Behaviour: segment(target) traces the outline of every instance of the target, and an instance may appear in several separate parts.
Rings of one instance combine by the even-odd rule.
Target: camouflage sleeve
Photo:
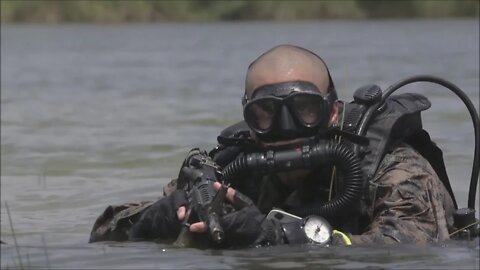
[[[121,205],[108,206],[95,222],[91,232],[89,242],[108,241],[125,241],[129,239],[129,231],[133,225],[141,216],[154,202],[129,203]],[[166,196],[170,195],[176,189],[177,183],[177,179],[172,179],[163,189],[163,195]]]
[[[369,216],[372,221],[364,234],[351,236],[352,244],[373,243],[422,243],[442,241],[449,239],[449,229],[453,224],[453,216],[454,206],[453,201],[431,166],[424,158],[408,145],[404,144],[385,156],[374,179],[370,183],[370,195]]]
[[[142,202],[140,203],[132,203],[115,206],[108,206],[102,214],[97,219],[92,229],[89,242],[108,241],[126,241],[129,237],[129,231],[133,224],[140,218],[141,214],[153,204],[153,202]]]

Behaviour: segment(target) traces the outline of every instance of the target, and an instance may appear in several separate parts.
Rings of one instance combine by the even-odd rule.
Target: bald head
[[[329,84],[328,70],[324,62],[318,56],[307,50],[299,47],[288,45],[281,45],[271,49],[256,59],[250,66],[247,71],[245,86],[247,96],[251,97],[253,93],[259,86],[284,82],[295,81],[307,81],[316,85],[324,95],[326,94]]]

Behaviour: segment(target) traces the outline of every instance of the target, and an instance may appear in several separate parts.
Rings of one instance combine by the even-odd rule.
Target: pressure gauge
[[[330,242],[332,232],[332,228],[328,221],[321,217],[312,215],[304,218],[303,223],[303,229],[308,239],[314,243],[324,245]]]

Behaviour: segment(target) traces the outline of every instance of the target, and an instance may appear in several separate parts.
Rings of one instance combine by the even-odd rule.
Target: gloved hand
[[[188,201],[185,192],[183,188],[188,182],[182,174],[182,169],[180,169],[178,178],[170,183],[164,190],[164,195],[169,194],[160,199],[151,206],[143,213],[138,222],[135,223],[130,230],[129,237],[130,240],[151,240],[159,238],[166,239],[173,239],[177,237],[181,229],[181,224],[186,216]],[[191,157],[201,152],[197,147],[190,150],[181,167],[183,168],[189,165],[188,163]]]
[[[232,188],[228,188],[226,195],[227,202],[231,203],[236,210],[220,218],[220,222],[225,232],[226,242],[225,244],[229,246],[242,247],[256,245],[273,245],[282,243],[283,233],[279,224],[275,224],[275,221],[269,220],[265,220],[265,215],[261,213],[249,198]],[[202,222],[191,224],[190,229],[191,232],[202,233],[206,232],[207,228],[206,224]],[[218,191],[223,186],[218,182],[214,184],[214,189]]]
[[[261,227],[262,221],[264,216],[255,205],[251,205],[241,209],[228,214],[224,216],[220,219],[220,223],[224,230],[226,238],[226,244],[230,247],[234,246],[237,247],[243,247],[252,245],[256,240],[262,232]]]
[[[163,197],[156,202],[145,211],[140,218],[131,229],[129,235],[129,240],[151,240],[159,238],[164,239],[171,239],[177,237],[181,228],[181,223],[185,216],[186,207],[188,203],[184,190],[176,190],[167,197]]]
[[[276,245],[285,244],[285,234],[280,223],[278,221],[271,219],[270,220],[264,219],[261,225],[261,233],[254,242],[254,246],[271,246]]]

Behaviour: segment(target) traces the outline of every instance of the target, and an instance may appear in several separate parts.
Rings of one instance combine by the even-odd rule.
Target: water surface
[[[118,269],[203,268],[208,269],[255,268],[297,268],[313,267],[331,269],[374,268],[416,269],[420,268],[449,269],[479,269],[479,241],[472,243],[451,242],[433,247],[358,247],[348,248],[282,247],[220,251],[184,249],[150,243],[104,243],[86,244],[94,221],[107,205],[153,199],[161,196],[162,186],[175,176],[187,151],[196,146],[206,149],[214,148],[217,134],[225,127],[242,119],[241,100],[245,70],[249,63],[265,50],[282,43],[297,44],[321,54],[329,65],[341,99],[350,100],[354,90],[365,84],[376,83],[384,89],[400,79],[417,74],[431,74],[450,80],[466,92],[479,110],[479,20],[451,20],[441,21],[415,20],[411,21],[339,21],[280,23],[152,24],[146,25],[1,25],[1,239],[10,244],[1,246],[1,268],[20,267],[5,206],[8,201],[23,266],[34,268],[113,268]],[[424,125],[443,149],[449,175],[460,206],[466,205],[473,155],[473,131],[470,118],[462,103],[446,89],[425,84],[416,84],[406,89],[427,95],[434,106],[424,114]]]

